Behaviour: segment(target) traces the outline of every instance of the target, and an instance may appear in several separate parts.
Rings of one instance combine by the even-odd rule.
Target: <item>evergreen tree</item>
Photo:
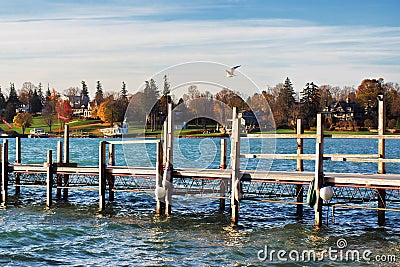
[[[288,77],[287,77],[284,83],[277,86],[278,90],[278,94],[276,100],[275,114],[276,118],[276,122],[278,126],[287,126],[293,123],[293,119],[296,117],[295,110],[295,97],[294,99],[295,94],[292,83]]]
[[[97,105],[99,105],[104,101],[104,97],[101,83],[100,81],[97,81],[95,97],[95,101],[97,102]]]
[[[17,106],[19,103],[18,95],[17,94],[14,83],[10,83],[10,91],[9,96],[7,102],[7,103],[11,103]]]
[[[163,96],[166,96],[170,94],[170,83],[169,83],[167,75],[165,74],[163,78],[164,82],[163,92],[162,93]]]
[[[157,85],[153,79],[151,79],[150,82],[148,81],[145,82],[145,86],[142,99],[142,106],[147,117],[146,119],[150,122],[152,131],[156,129],[156,125],[157,103],[158,95],[159,94]]]
[[[35,89],[30,100],[30,110],[32,113],[36,113],[41,111],[43,107],[42,100],[39,95],[36,89]]]
[[[87,98],[89,94],[88,89],[88,88],[85,81],[82,81],[81,83],[82,85],[81,96],[86,96]]]
[[[44,103],[44,97],[42,87],[43,87],[41,81],[38,86],[38,90],[37,93],[41,101],[42,106]]]
[[[48,102],[49,101],[51,96],[51,92],[49,87],[49,83],[48,86],[46,93],[45,101]]]
[[[5,109],[6,107],[6,101],[4,96],[1,90],[1,86],[0,88],[0,116],[1,114]]]
[[[127,99],[128,92],[126,88],[126,84],[123,80],[122,82],[121,95],[121,96],[123,99]]]
[[[16,92],[14,83],[10,83],[10,91],[8,99],[6,103],[6,108],[4,112],[4,116],[7,122],[8,121],[13,121],[13,119],[16,114],[16,110],[19,106],[20,103],[18,99],[17,92]]]
[[[302,95],[301,101],[302,107],[302,113],[307,122],[309,122],[309,126],[314,126],[315,122],[316,116],[319,110],[320,100],[320,93],[317,85],[315,85],[312,81],[311,83],[307,83],[306,86],[301,93]]]

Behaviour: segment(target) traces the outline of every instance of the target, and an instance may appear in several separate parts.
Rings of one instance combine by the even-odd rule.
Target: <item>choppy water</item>
[[[302,219],[295,215],[295,206],[245,201],[241,205],[239,226],[230,226],[230,211],[218,212],[218,200],[196,198],[174,197],[173,215],[167,218],[154,216],[154,199],[152,195],[129,193],[117,193],[116,202],[109,206],[106,215],[99,215],[97,211],[97,192],[71,191],[69,201],[56,203],[49,211],[45,209],[45,190],[22,188],[22,195],[18,198],[12,197],[8,208],[0,210],[0,266],[35,266],[58,265],[87,266],[285,266],[320,266],[367,265],[394,266],[396,263],[368,262],[340,261],[340,251],[356,250],[361,253],[370,250],[369,258],[374,260],[376,256],[397,256],[397,264],[400,265],[400,213],[387,212],[387,224],[383,227],[377,226],[376,211],[337,209],[335,213],[335,224],[325,218],[329,211],[324,210],[324,226],[318,230],[313,227],[313,209],[304,207],[305,214]],[[219,139],[183,139],[175,141],[187,158],[175,153],[175,166],[188,167],[217,167],[219,163]],[[99,139],[71,139],[70,161],[85,165],[97,165]],[[274,261],[268,259],[261,261],[258,256],[263,256],[266,245],[268,254],[273,250],[297,251],[314,250],[320,253],[324,250],[336,249],[331,258],[326,255],[324,261],[296,262],[278,260],[277,254],[272,253]],[[22,139],[22,159],[24,163],[41,163],[45,161],[47,148],[55,150],[58,139]],[[325,153],[375,153],[378,144],[373,140],[336,140],[326,140]],[[140,147],[124,147],[128,162],[133,162],[137,165],[147,166],[154,160],[152,144]],[[374,173],[378,167],[373,163],[354,163],[326,162],[324,171]],[[295,153],[296,145],[294,140],[277,140],[277,152],[282,153]],[[399,157],[400,141],[387,140],[387,157]],[[282,170],[295,170],[295,161],[274,161],[271,169]],[[117,146],[117,165],[125,164],[123,148]],[[310,140],[305,140],[305,153],[313,153],[315,144]],[[400,166],[388,163],[387,172],[400,173]],[[9,161],[14,161],[14,140],[10,139]],[[346,239],[348,246],[338,251],[337,241],[341,238]],[[313,170],[314,163],[306,161],[305,170]],[[259,163],[250,162],[244,167],[251,168]],[[151,157],[147,161],[146,150]]]

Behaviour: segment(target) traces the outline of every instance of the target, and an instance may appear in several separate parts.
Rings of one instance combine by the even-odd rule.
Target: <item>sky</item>
[[[264,1],[260,0],[204,1],[153,1],[81,0],[77,1],[23,0],[0,0],[0,86],[5,93],[13,81],[17,89],[21,88],[23,82],[41,83],[62,92],[71,87],[80,87],[83,79],[88,84],[90,93],[94,96],[96,81],[100,80],[105,91],[120,91],[122,81],[126,82],[129,92],[134,93],[142,86],[144,81],[172,66],[188,62],[213,62],[228,66],[241,65],[237,72],[251,79],[261,91],[282,82],[289,76],[296,91],[301,91],[305,84],[312,81],[319,85],[346,86],[358,86],[364,78],[383,78],[388,82],[400,82],[400,1],[392,0],[371,1],[367,0],[306,1],[296,0]],[[196,79],[196,74],[192,73],[190,79]],[[239,88],[245,92],[249,88]],[[170,77],[173,86],[174,77]],[[157,80],[160,86],[163,81]]]

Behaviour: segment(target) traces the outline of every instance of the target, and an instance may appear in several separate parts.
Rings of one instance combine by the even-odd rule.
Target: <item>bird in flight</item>
[[[227,77],[231,77],[236,76],[234,73],[235,69],[239,68],[241,65],[236,65],[238,66],[235,66],[228,70],[226,70],[227,74]]]

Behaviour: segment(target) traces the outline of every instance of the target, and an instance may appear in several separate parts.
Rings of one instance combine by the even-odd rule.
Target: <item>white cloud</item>
[[[79,86],[81,80],[87,80],[93,94],[96,80],[101,80],[105,89],[119,90],[121,81],[125,80],[132,91],[151,75],[166,67],[179,63],[198,60],[215,61],[227,64],[243,64],[242,71],[262,87],[284,81],[285,77],[289,75],[298,91],[307,82],[312,80],[319,84],[346,85],[357,85],[364,77],[383,77],[389,81],[400,82],[400,68],[398,63],[400,58],[400,27],[347,27],[319,26],[306,21],[292,20],[238,20],[234,21],[218,20],[206,21],[178,20],[171,21],[128,19],[114,16],[119,10],[97,12],[99,17],[95,19],[86,10],[69,20],[50,20],[0,22],[0,84],[4,87],[15,81],[17,88],[25,81],[49,83],[61,91],[71,86]],[[145,8],[140,14],[159,13]],[[128,10],[123,16],[133,11]]]

